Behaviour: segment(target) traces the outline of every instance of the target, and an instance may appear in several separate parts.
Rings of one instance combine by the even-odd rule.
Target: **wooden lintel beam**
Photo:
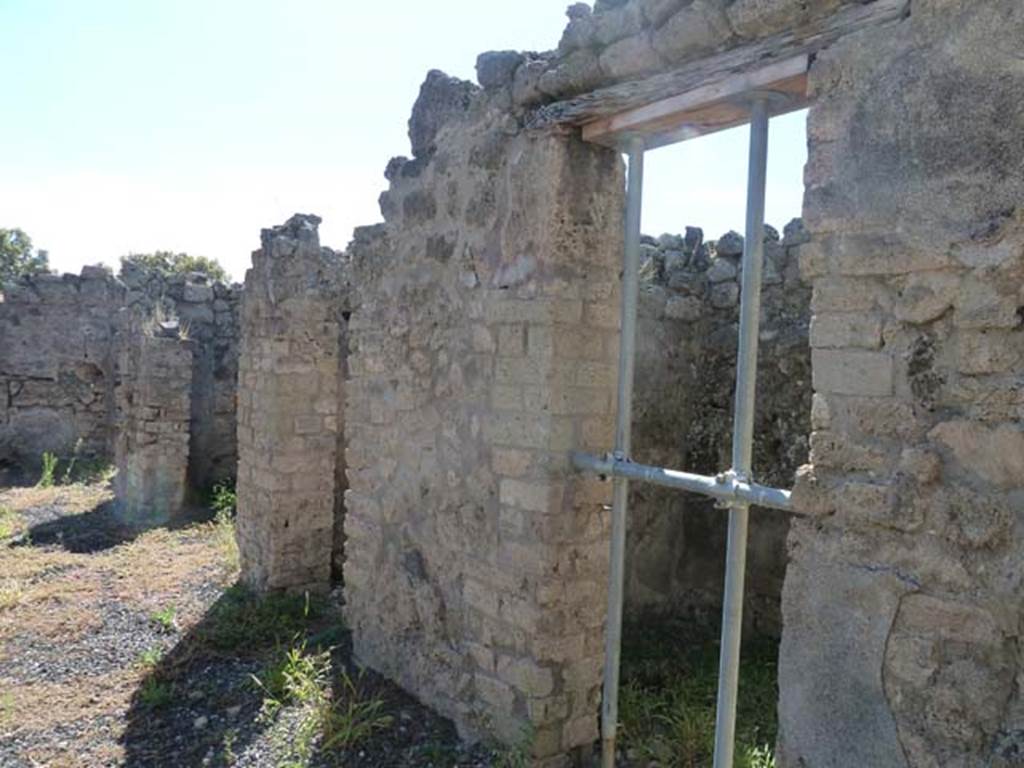
[[[760,91],[774,94],[769,110],[773,116],[802,108],[807,105],[807,75],[809,57],[804,54],[757,69],[728,75],[716,81],[676,95],[584,124],[581,129],[584,140],[616,148],[628,137],[643,136],[648,149],[741,125],[749,121],[749,108],[752,95]]]
[[[860,31],[899,23],[908,15],[910,0],[869,0],[843,6],[833,14],[802,27],[759,40],[744,43],[716,54],[688,62],[673,70],[607,86],[538,107],[527,120],[527,127],[536,130],[553,130],[578,127],[699,89],[732,76],[763,69],[776,62],[783,62],[802,55],[810,57],[843,37]]]

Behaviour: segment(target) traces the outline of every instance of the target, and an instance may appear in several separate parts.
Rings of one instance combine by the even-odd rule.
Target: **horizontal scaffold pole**
[[[791,492],[741,481],[728,472],[715,476],[706,476],[646,465],[633,463],[625,459],[618,459],[611,455],[601,456],[578,452],[572,455],[573,464],[578,470],[605,476],[649,483],[693,492],[728,502],[740,502],[792,512]]]

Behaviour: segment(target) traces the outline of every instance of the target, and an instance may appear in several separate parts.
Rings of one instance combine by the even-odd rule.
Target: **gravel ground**
[[[292,704],[272,718],[261,714],[264,697],[253,681],[292,639],[269,635],[237,649],[224,647],[223,632],[230,630],[230,611],[240,595],[223,529],[208,523],[136,534],[120,525],[112,515],[110,490],[102,486],[62,486],[50,489],[0,488],[0,711],[0,767],[9,768],[116,766],[242,766],[249,768],[291,765],[304,712]],[[501,763],[488,749],[461,744],[452,725],[386,681],[367,672],[357,683],[362,700],[378,700],[389,723],[348,749],[319,752],[314,738],[307,765],[367,768],[405,766],[486,767]],[[347,638],[331,600],[298,628],[302,638],[330,637],[332,669],[351,669]],[[280,628],[289,632],[296,628],[281,619]]]

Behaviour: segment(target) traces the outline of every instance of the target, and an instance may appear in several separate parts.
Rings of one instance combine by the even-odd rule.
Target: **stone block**
[[[684,6],[670,17],[654,32],[652,40],[654,49],[668,62],[675,63],[692,59],[715,50],[731,36],[731,30],[724,12],[719,4],[713,0],[696,0]]]
[[[735,0],[727,9],[728,19],[736,33],[743,37],[751,39],[765,37],[795,28],[806,23],[812,18],[825,16],[834,11],[840,4],[840,0],[819,0],[810,4],[803,0]]]
[[[893,394],[894,368],[892,357],[888,353],[850,350],[814,349],[812,355],[813,385],[816,391],[826,393],[872,397],[885,397]]]
[[[183,301],[191,303],[212,303],[214,299],[214,290],[212,285],[200,284],[188,282],[184,284]]]
[[[978,422],[961,419],[941,422],[929,432],[929,438],[942,446],[961,467],[997,487],[1008,489],[1024,487],[1024,428],[1017,424],[1003,424],[992,426]]]
[[[655,50],[649,35],[645,33],[630,36],[613,43],[603,50],[599,57],[599,64],[602,71],[607,77],[616,80],[629,78],[656,71],[664,66],[662,58]]]
[[[845,348],[854,347],[868,349],[879,349],[882,344],[882,322],[880,317],[855,313],[833,314],[818,313],[811,319],[810,336],[811,345],[816,348]]]
[[[783,595],[783,631],[779,667],[781,733],[777,756],[781,764],[891,766],[903,765],[905,761],[895,722],[888,703],[882,677],[886,643],[902,596],[911,589],[890,568],[831,562],[816,552],[824,542],[800,553],[789,565]]]

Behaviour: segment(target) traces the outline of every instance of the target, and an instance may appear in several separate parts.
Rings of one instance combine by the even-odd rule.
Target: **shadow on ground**
[[[324,599],[281,596],[258,599],[239,584],[227,589],[200,620],[148,673],[133,696],[122,739],[126,768],[147,768],[159,766],[278,766],[282,765],[394,767],[399,766],[445,767],[490,765],[488,750],[471,750],[460,743],[451,723],[435,714],[377,675],[359,672],[351,662],[349,636],[342,624],[337,606]],[[373,716],[378,725],[363,732],[329,750],[322,749],[323,737],[314,737],[306,754],[301,756],[302,729],[310,727],[307,707],[289,702],[272,714],[263,708],[269,692],[254,681],[259,678],[273,689],[271,670],[278,670],[289,651],[308,659],[319,655],[329,667],[325,682],[343,712],[351,712],[353,702],[381,702]],[[349,689],[344,680],[355,681],[355,689]]]
[[[43,547],[56,546],[77,554],[90,554],[103,551],[133,540],[139,532],[120,522],[116,516],[114,501],[107,501],[88,511],[70,515],[61,514],[60,508],[55,504],[50,511],[45,506],[32,511],[37,521],[31,522],[26,530],[11,541],[9,546],[16,547],[32,546]]]
[[[118,515],[117,501],[113,499],[102,501],[92,508],[72,514],[65,512],[59,496],[53,503],[39,505],[21,514],[26,518],[27,528],[8,542],[10,547],[58,547],[75,554],[90,554],[99,553],[132,541],[145,532],[156,529],[161,529],[173,531],[186,529],[200,522],[207,522],[213,517],[209,511],[199,507],[191,508],[178,518],[168,524],[143,526],[129,524]]]

